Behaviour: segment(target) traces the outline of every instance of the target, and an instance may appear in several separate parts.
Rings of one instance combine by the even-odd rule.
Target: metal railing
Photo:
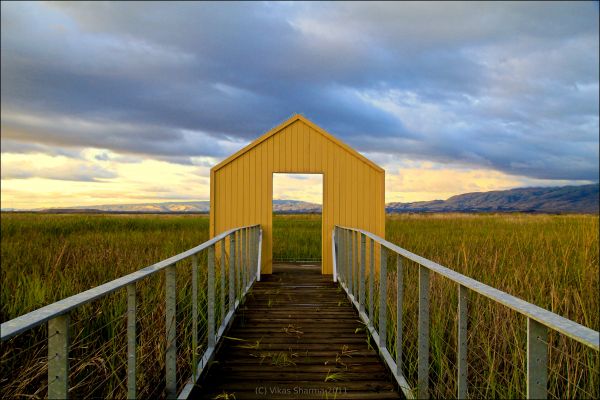
[[[1,324],[1,339],[4,344],[10,339],[27,333],[47,323],[47,387],[47,397],[64,399],[69,397],[71,390],[81,384],[69,381],[72,344],[73,339],[71,334],[75,327],[70,318],[71,314],[92,302],[126,291],[126,313],[116,319],[126,318],[126,330],[116,333],[126,333],[126,356],[122,380],[126,382],[126,396],[133,399],[139,396],[138,383],[141,373],[137,369],[142,360],[138,357],[141,350],[137,325],[141,318],[138,314],[138,286],[164,271],[164,331],[153,335],[163,345],[164,357],[164,394],[169,398],[187,398],[200,375],[214,355],[216,347],[233,318],[235,311],[254,282],[260,279],[262,232],[260,225],[254,225],[229,230],[187,251],[112,281],[46,306]],[[178,324],[178,301],[190,291],[185,287],[177,288],[177,265],[191,258],[191,298],[187,298],[191,312],[191,321],[183,321]],[[183,371],[178,353],[178,340],[191,341],[190,364],[183,363]],[[206,256],[206,269],[199,270],[199,255]],[[178,379],[178,371],[189,376],[186,380]],[[119,339],[115,333],[104,347]],[[158,321],[152,319],[149,323],[150,331],[154,325],[159,326]],[[77,328],[82,329],[87,321],[77,321]],[[199,284],[199,274],[205,277],[201,288]],[[18,362],[19,351],[10,361]],[[105,393],[103,397],[114,397],[114,392]],[[75,340],[80,343],[79,334],[75,332]],[[200,296],[205,307],[199,308]],[[215,257],[217,247],[221,252]],[[149,384],[158,385],[158,381]]]
[[[512,327],[513,337],[503,337],[499,340],[518,342],[503,347],[516,346],[511,357],[490,349],[490,357],[500,359],[497,367],[489,368],[489,374],[512,374],[513,377],[498,379],[483,377],[488,383],[497,381],[509,385],[521,380],[525,381],[526,393],[520,392],[518,388],[501,396],[536,398],[547,398],[549,394],[549,349],[555,354],[559,354],[578,369],[577,375],[570,376],[569,368],[553,369],[553,380],[564,378],[567,386],[580,386],[577,390],[551,392],[556,397],[597,397],[597,391],[591,393],[580,387],[587,382],[586,388],[598,388],[599,333],[582,325],[477,281],[410,252],[367,231],[337,226],[332,231],[332,246],[334,265],[334,280],[338,280],[357,310],[380,353],[407,398],[428,398],[433,391],[435,397],[498,397],[498,392],[469,390],[471,382],[480,379],[481,372],[470,366],[468,360],[489,359],[469,347],[470,341],[474,341],[473,330],[483,328],[469,322],[469,316],[481,316],[481,309],[469,310],[470,293],[479,295],[492,304],[507,308],[526,321],[526,335],[522,344],[518,339],[522,328]],[[444,354],[437,345],[435,355],[431,352],[430,313],[431,293],[430,276],[432,272],[435,279],[442,279],[455,286],[454,293],[446,293],[447,297],[439,302],[441,306],[454,302],[456,311],[455,326],[437,333],[436,341],[445,349],[451,349],[451,355]],[[590,357],[583,357],[585,363],[562,350],[556,344],[560,340],[573,340],[592,353]],[[417,325],[405,326],[408,312],[406,294],[409,289],[415,292],[417,316],[411,320]],[[407,362],[405,351],[410,346],[406,334],[417,335],[412,347],[417,356]],[[430,375],[432,363],[455,371],[446,371],[435,377]],[[412,285],[405,284],[405,276],[411,272],[419,275]],[[451,391],[430,386],[432,382],[444,387],[449,379],[453,381]],[[395,268],[388,269],[389,258],[395,258]],[[500,327],[488,327],[490,337]],[[377,252],[380,265],[375,265]],[[550,340],[549,335],[561,337]],[[443,312],[453,313],[450,307]],[[410,264],[416,268],[404,268]],[[560,375],[566,369],[566,376]]]

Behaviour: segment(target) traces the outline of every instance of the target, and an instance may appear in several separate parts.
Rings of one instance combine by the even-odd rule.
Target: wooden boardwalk
[[[364,327],[344,293],[332,280],[330,275],[320,275],[320,265],[274,265],[273,275],[263,275],[261,282],[257,282],[249,294],[246,302],[239,310],[210,368],[192,394],[191,398],[214,399],[303,399],[307,398],[348,399],[382,399],[401,398],[386,367],[368,342]]]

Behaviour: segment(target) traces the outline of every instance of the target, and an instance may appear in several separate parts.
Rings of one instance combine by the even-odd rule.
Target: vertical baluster
[[[339,240],[339,249],[340,271],[340,279],[344,284],[347,288],[346,270],[345,253],[345,232],[342,228],[338,228]]]
[[[256,275],[255,265],[256,261],[256,256],[255,258],[256,253],[255,250],[256,246],[255,239],[255,227],[251,228],[249,233],[250,235],[250,265],[249,269],[250,279],[251,284],[253,282]]]
[[[257,280],[260,281],[262,264],[262,239],[263,231],[261,226],[259,225],[257,228],[257,241],[258,245],[257,254]]]
[[[333,279],[334,282],[337,282],[338,278],[337,276],[339,273],[340,264],[339,261],[339,242],[338,227],[334,226],[333,232],[334,238],[334,244],[333,242],[334,249],[335,263],[335,267]]]
[[[243,285],[243,293],[246,289],[248,284],[248,240],[247,229],[245,228],[242,232],[242,263]]]
[[[243,238],[240,229],[235,233],[237,234],[236,243],[237,246],[236,251],[236,266],[237,284],[236,299],[240,300],[240,296],[243,290],[242,270],[243,256],[242,246]]]
[[[240,262],[240,266],[239,264],[240,270],[240,298],[241,300],[241,293],[245,292],[244,291],[245,285],[245,273],[244,269],[245,261],[245,233],[244,229],[241,229],[240,232],[240,238],[239,236],[240,242],[240,258],[239,256]]]
[[[352,292],[352,280],[353,276],[352,271],[352,248],[351,235],[351,231],[348,230],[346,233],[346,249],[347,257],[348,287],[347,285],[348,293],[351,294]]]
[[[370,262],[369,275],[370,273],[369,280],[369,325],[372,327],[374,323],[374,311],[375,307],[374,302],[374,291],[375,269],[375,259],[374,255],[375,251],[374,240],[370,238]]]
[[[235,308],[235,262],[236,264],[235,258],[236,254],[235,252],[236,248],[235,237],[235,232],[229,235],[230,244],[229,249],[230,247],[229,258],[229,309],[232,313]]]
[[[361,233],[360,236],[360,275],[359,298],[359,311],[364,312],[365,310],[365,290],[366,290],[365,286],[366,252],[366,236]]]
[[[249,265],[250,267],[250,256],[249,235],[249,229],[246,229],[245,232],[245,256],[246,260],[245,267],[245,273],[246,277],[245,282],[246,282],[245,287],[246,290],[250,282],[250,278],[249,274],[250,270]]]
[[[225,249],[226,247],[226,243],[225,239],[220,241],[220,248],[221,252],[220,261],[220,285],[221,289],[220,291],[221,313],[221,322],[220,326],[224,325],[225,317],[225,295],[226,267],[225,269],[226,264],[225,259],[226,261],[226,253]]]
[[[401,256],[398,253],[397,258],[397,288],[396,311],[397,324],[396,331],[396,373],[399,377],[402,373],[402,354],[403,334],[402,330],[403,326],[403,296],[404,286],[403,265]]]
[[[213,245],[208,248],[208,267],[207,290],[207,321],[208,327],[207,331],[208,341],[208,347],[212,349],[215,345],[215,255],[215,246]]]
[[[349,263],[348,269],[349,273],[348,282],[348,292],[351,296],[353,293],[353,286],[354,282],[353,281],[354,277],[353,266],[353,251],[354,251],[352,239],[353,235],[353,232],[349,230],[347,236],[348,234],[348,265]]]
[[[127,285],[127,350],[128,354],[127,373],[127,399],[135,399],[136,397],[136,284],[135,283]]]
[[[467,399],[467,331],[468,309],[467,299],[468,293],[468,289],[462,285],[459,284],[458,289],[458,317],[457,340],[457,397],[460,399]]]
[[[359,282],[360,278],[359,277],[360,272],[358,262],[359,264],[359,239],[357,231],[352,231],[353,255],[353,291],[354,299],[358,301]]]
[[[192,326],[192,359],[192,371],[193,377],[195,382],[197,378],[196,375],[196,367],[198,363],[197,359],[198,345],[198,276],[198,259],[196,254],[192,256]]]
[[[244,259],[245,257],[246,261],[244,264],[244,271],[245,281],[244,290],[248,289],[247,288],[250,283],[250,256],[249,258],[250,250],[250,243],[249,238],[250,238],[249,234],[248,229],[244,229]]]
[[[252,257],[254,246],[254,244],[252,240],[252,229],[248,227],[248,286],[249,288],[252,283],[252,272],[254,264],[253,263],[254,257]]]
[[[527,322],[527,399],[547,399],[547,372],[548,368],[547,357],[547,327],[540,323],[528,317]]]
[[[64,399],[68,398],[68,383],[69,363],[68,356],[70,341],[69,333],[70,317],[68,313],[54,318],[48,321],[48,399]]]
[[[177,394],[176,363],[177,348],[176,347],[176,265],[170,265],[165,269],[166,279],[166,341],[165,363],[166,371],[166,392],[167,398],[176,398]]]
[[[429,357],[429,270],[425,267],[419,265],[419,291],[418,334],[418,398],[429,398],[428,387]]]
[[[383,246],[381,246],[380,275],[379,300],[379,331],[380,347],[384,348],[386,347],[387,331],[387,309],[386,305],[387,295],[387,249]]]

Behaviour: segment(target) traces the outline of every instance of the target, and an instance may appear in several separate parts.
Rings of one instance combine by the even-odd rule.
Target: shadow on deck
[[[296,398],[361,399],[381,399],[400,398],[391,376],[375,350],[369,345],[363,324],[341,288],[333,282],[331,275],[321,275],[319,264],[275,264],[272,275],[263,275],[261,282],[257,282],[240,308],[209,370],[192,393],[191,398],[214,399],[292,399]]]

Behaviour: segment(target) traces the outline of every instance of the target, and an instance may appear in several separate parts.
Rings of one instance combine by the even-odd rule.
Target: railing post
[[[332,259],[334,264],[333,267],[333,282],[337,282],[338,278],[337,276],[338,274],[338,270],[340,266],[339,263],[339,257],[338,234],[338,230],[337,226],[334,226],[333,233],[333,243],[332,241],[333,248]]]
[[[386,348],[387,336],[386,323],[387,325],[387,311],[386,307],[387,293],[387,249],[383,246],[381,246],[380,284],[379,291],[379,330],[380,348]]]
[[[166,279],[166,341],[165,363],[166,371],[166,392],[167,398],[176,398],[177,394],[176,363],[177,350],[176,343],[176,267],[174,264],[169,266],[165,269]]]
[[[365,286],[366,252],[366,236],[361,233],[360,236],[360,251],[361,255],[360,262],[360,276],[359,297],[359,311],[365,312]]]
[[[396,331],[396,374],[400,377],[402,374],[402,344],[403,337],[402,333],[403,325],[403,293],[404,285],[403,266],[401,257],[398,253],[397,258],[397,288],[396,311],[397,324]]]
[[[373,320],[374,316],[374,287],[375,273],[374,240],[370,238],[370,268],[369,275],[370,273],[369,282],[369,325],[372,327],[374,324]]]
[[[457,397],[460,399],[466,399],[468,394],[467,387],[467,339],[468,301],[468,290],[464,285],[459,285],[458,290],[458,317],[457,340]]]
[[[547,359],[547,327],[529,317],[527,320],[527,399],[547,399],[547,372],[548,368]]]
[[[236,231],[237,236],[236,243],[237,246],[236,251],[236,266],[237,284],[236,299],[240,298],[243,288],[242,266],[243,262],[243,238],[241,230]]]
[[[207,340],[208,348],[214,348],[215,344],[215,246],[211,245],[208,249],[208,266],[207,289],[207,322],[208,326],[207,333],[208,338]]]
[[[135,283],[127,285],[127,347],[128,351],[127,382],[127,399],[136,399],[137,395],[136,394],[136,284]]]
[[[256,262],[256,242],[255,227],[254,227],[250,229],[250,265],[249,270],[250,280],[252,283],[256,275],[256,268],[255,270]]]
[[[348,293],[353,296],[354,272],[354,268],[353,270],[354,265],[353,256],[354,251],[353,240],[353,231],[348,230],[348,268],[349,272],[348,283]]]
[[[257,228],[257,246],[258,244],[257,253],[257,281],[260,281],[262,262],[262,233],[263,235],[262,227],[259,225]]]
[[[197,342],[198,338],[198,260],[197,255],[193,255],[192,258],[192,350],[193,348],[192,357],[192,374],[195,382],[197,378],[196,375],[197,358],[198,344]]]
[[[226,313],[225,304],[225,280],[226,272],[225,265],[226,253],[225,249],[226,243],[225,239],[220,241],[220,248],[221,252],[220,261],[220,285],[221,289],[220,291],[221,313],[221,325],[223,325],[225,318],[225,311]]]
[[[70,339],[69,334],[70,317],[68,313],[48,320],[48,399],[64,399],[68,398],[68,385],[69,363],[68,356]]]
[[[242,293],[243,293],[246,288],[247,284],[248,277],[247,276],[247,270],[248,256],[247,252],[248,248],[247,234],[247,230],[245,227],[242,231],[242,282],[243,280]]]
[[[359,273],[360,275],[359,266],[359,252],[360,250],[358,242],[359,237],[357,231],[352,231],[353,235],[352,234],[353,252],[353,282],[354,280],[353,291],[354,299],[358,302],[359,280],[360,280]]]
[[[235,237],[235,232],[229,235],[229,243],[230,247],[229,258],[229,309],[232,313],[235,308],[235,265],[236,261],[235,259],[236,254],[235,252],[236,248]]]
[[[345,254],[345,232],[342,228],[338,228],[339,242],[339,259],[340,264],[339,268],[340,274],[340,281],[344,283],[347,287],[346,269]]]
[[[419,291],[418,334],[418,395],[419,398],[429,398],[428,385],[429,359],[429,270],[425,267],[419,265]]]

